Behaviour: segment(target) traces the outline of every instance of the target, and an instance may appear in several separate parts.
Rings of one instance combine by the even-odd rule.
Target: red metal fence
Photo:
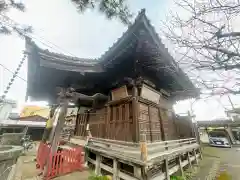
[[[49,164],[47,168],[47,171],[45,179],[49,179],[72,172],[78,170],[83,170],[83,165],[84,161],[83,154],[83,148],[79,146],[79,147],[68,149],[62,149],[55,152],[54,153],[50,152],[50,146],[46,144],[42,143],[40,143],[40,145],[38,149],[37,158],[37,168],[38,168],[43,172],[46,165],[47,159],[49,162]]]

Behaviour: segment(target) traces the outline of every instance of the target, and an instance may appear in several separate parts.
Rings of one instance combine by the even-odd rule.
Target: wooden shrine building
[[[145,134],[148,142],[152,142],[162,140],[170,140],[194,137],[191,125],[191,121],[188,117],[184,118],[179,118],[174,114],[173,105],[177,100],[181,100],[198,96],[197,90],[184,72],[183,72],[162,43],[154,28],[148,19],[145,14],[145,10],[142,10],[138,15],[134,23],[128,27],[128,30],[98,59],[86,59],[68,56],[51,52],[41,49],[33,42],[29,39],[26,40],[26,51],[28,54],[28,79],[27,96],[35,100],[46,100],[56,104],[56,90],[58,87],[65,88],[72,87],[77,92],[82,94],[83,98],[78,99],[76,103],[79,109],[76,125],[75,136],[85,136],[86,125],[89,124],[90,130],[94,137],[117,140],[135,142],[139,142],[141,134]]]

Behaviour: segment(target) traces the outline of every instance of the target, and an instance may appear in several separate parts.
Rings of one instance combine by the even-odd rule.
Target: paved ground
[[[235,147],[233,148],[223,148],[207,147],[203,147],[203,159],[200,164],[200,169],[193,179],[195,180],[199,180],[206,179],[206,177],[212,177],[217,176],[216,180],[221,180],[219,179],[226,180],[240,180],[239,172],[240,170],[240,148]]]
[[[220,164],[219,170],[218,171],[218,175],[222,174],[223,173],[228,173],[231,177],[232,180],[240,180],[239,172],[240,170],[240,148],[238,147],[239,148],[223,149],[219,150]]]
[[[219,176],[224,174],[225,177],[220,177],[215,180],[240,180],[239,171],[240,173],[240,147],[228,148],[203,147],[203,157],[204,157],[199,166],[200,166],[199,170],[196,174],[192,180],[205,180],[207,176],[215,176],[215,175]],[[39,173],[36,169],[34,158],[35,158],[36,152],[34,149],[25,156],[20,157],[21,164],[19,167],[21,171],[22,180],[41,180],[37,175]],[[60,177],[55,178],[55,180],[87,180],[89,175],[88,170],[83,172],[77,172],[73,173]],[[225,176],[232,176],[228,178]]]
[[[20,167],[22,172],[21,174],[22,180],[41,180],[40,176],[39,178],[38,176],[39,172],[36,168],[36,163],[34,160],[34,156],[28,155],[29,156],[24,156],[20,157],[20,159],[22,163]],[[76,172],[69,174],[68,174],[64,176],[55,178],[54,180],[88,180],[89,174],[89,172],[88,171],[84,171],[82,172]]]
[[[36,169],[36,163],[34,160],[36,156],[36,152],[38,147],[37,143],[35,148],[34,148],[30,151],[25,154],[27,155],[22,156],[18,159],[17,178],[16,176],[15,180],[41,180],[43,179],[38,176],[39,172],[40,171]],[[90,174],[88,171],[84,171],[82,172],[76,172],[60,177],[54,178],[54,180],[88,180],[88,178]]]

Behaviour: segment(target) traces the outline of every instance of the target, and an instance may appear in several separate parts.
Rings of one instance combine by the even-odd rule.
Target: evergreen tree
[[[23,3],[14,1],[15,0],[0,0],[0,34],[6,34],[8,35],[13,33],[11,32],[15,32],[19,35],[22,36],[26,33],[31,32],[32,30],[30,26],[25,26],[17,23],[10,19],[6,14],[11,8],[17,9],[18,10],[22,12],[26,11],[25,10],[25,7]]]
[[[118,18],[125,24],[129,25],[130,23],[130,19],[132,16],[128,7],[126,3],[126,0],[72,0],[72,1],[80,12],[84,12],[87,8],[92,8],[90,9],[98,8],[98,9],[101,13],[105,14],[107,18],[111,19],[114,17]]]

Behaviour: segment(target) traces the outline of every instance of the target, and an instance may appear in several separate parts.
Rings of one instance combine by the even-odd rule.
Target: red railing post
[[[50,163],[49,164],[47,171],[47,177],[44,177],[45,180],[48,180],[54,177],[62,175],[68,173],[78,170],[83,170],[83,156],[82,158],[83,149],[82,147],[78,147],[76,148],[59,150],[55,153],[49,152],[50,150],[50,146],[41,142],[38,149],[37,154],[37,162],[36,166],[42,171],[44,171],[44,166],[46,165],[47,159],[48,158]]]

